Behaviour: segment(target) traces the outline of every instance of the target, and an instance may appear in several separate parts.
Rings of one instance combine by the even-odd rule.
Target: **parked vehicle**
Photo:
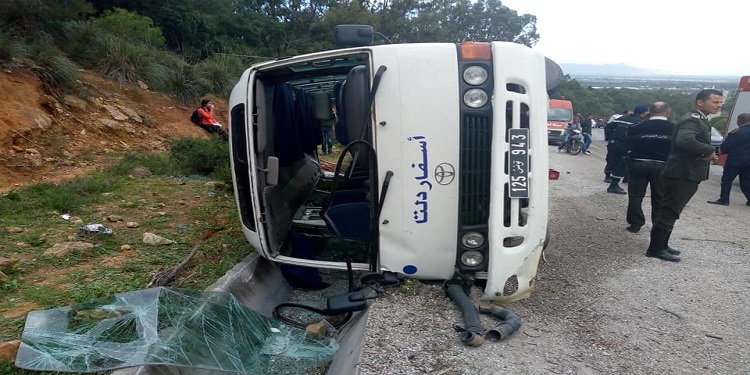
[[[557,65],[525,46],[505,42],[366,45],[361,39],[372,39],[373,29],[349,24],[336,28],[337,42],[354,47],[297,56],[256,64],[245,71],[229,96],[230,144],[235,194],[244,235],[263,257],[282,264],[321,268],[365,270],[400,274],[419,279],[450,279],[456,274],[484,281],[483,300],[513,300],[530,295],[547,232],[548,210],[548,150],[544,127],[548,107],[547,84],[558,84],[562,75]],[[317,156],[319,121],[329,119],[332,103],[338,111],[335,138],[344,146],[333,173],[325,173]],[[558,71],[561,77],[545,76],[545,71]]]
[[[719,148],[722,143],[723,143],[724,139],[724,137],[719,130],[713,127],[711,127],[711,144],[715,149],[718,156],[719,152]]]
[[[558,145],[562,141],[566,125],[574,121],[574,115],[572,102],[568,100],[556,99],[550,99],[547,117],[547,128],[548,144],[553,145]]]

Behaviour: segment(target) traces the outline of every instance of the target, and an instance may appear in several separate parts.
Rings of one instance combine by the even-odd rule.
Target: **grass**
[[[29,54],[27,61],[35,75],[39,78],[48,92],[58,92],[60,89],[65,90],[73,90],[77,85],[77,81],[79,76],[78,65],[69,58],[48,40],[44,38],[40,38],[37,42],[31,44]]]
[[[22,187],[0,197],[0,255],[15,261],[0,270],[8,277],[0,278],[0,342],[20,338],[26,313],[33,310],[61,307],[116,293],[146,288],[154,273],[161,268],[175,266],[186,257],[194,246],[199,245],[199,252],[179,273],[173,287],[203,290],[253,250],[245,240],[240,228],[230,184],[221,183],[175,162],[191,158],[181,147],[174,147],[170,154],[127,154],[117,163],[83,177],[55,184],[45,183]],[[89,250],[71,252],[62,256],[44,254],[53,245],[70,241],[88,242],[95,246]],[[216,152],[217,140],[190,140],[189,151],[200,157]],[[146,231],[174,240],[172,245],[156,246],[144,244],[141,238]],[[98,222],[113,229],[112,235],[91,233],[81,230],[82,225]],[[0,374],[18,374],[35,373],[12,368],[6,363],[0,363]],[[132,173],[135,168],[147,168],[152,174],[138,178]],[[228,162],[228,151],[224,159],[216,158],[216,169],[223,169]],[[20,232],[5,230],[10,227],[22,228]]]
[[[21,43],[16,39],[12,37],[9,33],[4,30],[0,30],[0,61],[13,62],[18,62],[26,57],[27,51],[26,46],[22,43]]]
[[[421,282],[415,279],[408,278],[404,278],[400,283],[397,289],[398,292],[404,295],[409,296],[413,296],[419,294],[422,284]]]
[[[56,25],[53,35],[44,31],[38,31],[21,37],[12,34],[0,24],[0,67],[26,66],[42,81],[44,89],[49,93],[56,95],[79,90],[79,68],[91,69],[112,80],[121,83],[145,82],[151,89],[169,94],[184,104],[193,103],[214,89],[221,97],[228,94],[243,66],[233,59],[213,59],[198,66],[187,62],[177,55],[156,46],[136,41],[102,28],[91,21],[73,21]],[[146,119],[146,126],[151,122]]]

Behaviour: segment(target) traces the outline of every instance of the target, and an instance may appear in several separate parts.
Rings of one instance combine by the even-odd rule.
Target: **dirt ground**
[[[203,130],[188,121],[193,105],[186,106],[162,94],[155,93],[135,85],[122,85],[102,79],[87,72],[82,72],[80,90],[74,94],[52,96],[43,92],[40,82],[32,75],[25,71],[6,68],[0,71],[0,175],[0,191],[6,191],[16,186],[42,181],[54,181],[79,175],[98,167],[107,156],[117,152],[130,151],[163,151],[167,149],[169,140],[186,136],[207,137]],[[226,118],[225,103],[217,99],[217,119]],[[108,108],[117,108],[124,115],[133,114],[124,120],[115,120]],[[106,125],[102,119],[111,121]]]
[[[388,297],[374,302],[368,324],[361,374],[674,374],[750,374],[750,338],[747,334],[750,318],[746,311],[750,300],[750,281],[747,222],[750,217],[750,209],[737,185],[732,191],[730,207],[706,204],[706,200],[718,198],[721,167],[712,166],[710,180],[703,183],[674,228],[671,245],[683,251],[682,262],[675,264],[643,256],[649,240],[650,220],[637,235],[624,230],[627,196],[605,193],[606,184],[602,182],[605,151],[603,141],[595,141],[591,155],[556,154],[550,146],[550,167],[562,172],[559,181],[550,181],[551,241],[540,267],[535,291],[530,298],[505,305],[525,320],[521,329],[505,341],[485,344],[477,348],[464,347],[450,325],[463,323],[459,312],[441,291],[440,285],[424,285],[413,297],[391,292]]]

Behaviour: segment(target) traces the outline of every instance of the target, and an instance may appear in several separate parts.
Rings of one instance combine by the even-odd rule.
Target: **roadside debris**
[[[175,241],[162,237],[152,233],[147,232],[143,234],[143,240],[142,240],[145,244],[154,245],[169,245],[174,243]]]
[[[89,225],[85,225],[80,229],[83,231],[91,233],[107,234],[111,234],[113,233],[112,229],[104,225],[100,224],[87,224]]]
[[[184,266],[188,264],[190,260],[194,257],[198,250],[200,246],[195,245],[188,256],[176,266],[170,270],[168,267],[163,267],[158,270],[153,276],[147,287],[153,287],[164,286],[168,285],[174,281],[178,273]]]
[[[33,311],[28,314],[16,360],[15,367],[38,371],[97,372],[148,365],[180,366],[245,374],[303,374],[330,362],[339,345],[332,338],[310,338],[304,330],[291,327],[246,308],[229,292],[178,290],[160,287],[121,293],[74,305],[48,310]]]

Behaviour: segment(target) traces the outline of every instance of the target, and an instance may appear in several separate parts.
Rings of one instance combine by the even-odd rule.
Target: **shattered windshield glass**
[[[284,325],[274,319],[263,316],[241,305],[231,293],[216,291],[205,292],[182,290],[160,287],[123,293],[67,307],[32,312],[28,314],[15,364],[19,368],[43,371],[93,372],[145,365],[159,365],[182,366],[249,374],[304,374],[315,368],[329,364],[338,346],[334,339],[308,337],[305,331]]]

